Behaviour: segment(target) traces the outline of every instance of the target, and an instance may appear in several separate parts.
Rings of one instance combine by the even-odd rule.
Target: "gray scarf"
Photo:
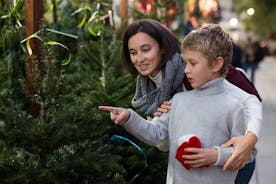
[[[162,82],[161,86],[157,88],[153,81],[149,77],[140,75],[137,77],[136,90],[135,95],[131,102],[134,109],[144,115],[153,117],[153,113],[157,111],[157,109],[163,102],[172,98],[175,93],[183,91],[184,68],[184,64],[181,56],[178,52],[166,63],[166,66],[162,70]]]

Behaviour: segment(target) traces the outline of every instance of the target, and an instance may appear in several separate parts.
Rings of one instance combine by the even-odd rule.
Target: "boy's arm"
[[[110,117],[112,121],[116,124],[120,125],[124,123],[129,119],[130,115],[130,111],[127,109],[118,107],[106,106],[99,106],[98,108],[101,110],[105,111],[110,112]]]
[[[116,124],[121,125],[129,132],[142,141],[150,145],[155,145],[159,143],[163,140],[168,137],[168,114],[166,113],[162,116],[159,118],[155,118],[151,121],[156,121],[158,122],[151,123],[146,120],[138,114],[132,110],[118,107],[106,106],[99,106],[99,109],[105,111],[110,112],[111,120]]]
[[[219,155],[218,155],[219,153],[217,149],[213,148],[186,148],[185,151],[187,152],[194,153],[190,155],[186,154],[181,156],[185,159],[185,164],[191,165],[189,166],[193,168],[198,168],[213,164],[217,162]]]
[[[149,122],[143,118],[138,114],[134,111],[130,109],[130,118],[123,124],[122,125],[125,129],[137,138],[145,143],[153,146],[158,144],[168,137],[168,120],[169,122],[168,116],[170,116],[166,113],[161,116],[161,117],[157,118],[153,118],[151,122]]]
[[[222,166],[225,164],[225,163],[229,158],[233,152],[233,147],[224,148],[222,147],[216,146],[213,148],[186,148],[184,151],[194,153],[191,155],[183,155],[182,157],[186,160],[185,163],[190,165],[193,168],[197,168],[202,167],[207,165]]]

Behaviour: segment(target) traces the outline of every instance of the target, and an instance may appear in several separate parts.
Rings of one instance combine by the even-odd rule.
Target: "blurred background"
[[[183,36],[190,30],[207,23],[217,23],[227,30],[233,35],[233,39],[237,42],[243,43],[247,41],[248,37],[250,37],[255,41],[263,41],[273,52],[275,49],[275,27],[273,23],[275,18],[275,3],[271,0],[265,0],[261,2],[254,0],[240,0],[242,1],[234,0],[177,0],[173,1],[159,0],[161,1],[147,0],[142,1],[129,0],[127,5],[128,7],[127,18],[130,23],[133,19],[144,17],[152,17],[157,19],[177,33],[181,36]],[[120,0],[114,0],[113,3],[115,16],[114,17],[116,25],[121,22],[121,7],[125,7]]]
[[[97,184],[150,183],[165,183],[167,162],[167,153],[162,153],[156,148],[145,145],[112,123],[108,113],[98,111],[98,105],[107,105],[131,107],[130,102],[134,94],[136,81],[121,65],[120,55],[122,34],[126,26],[135,19],[144,18],[156,19],[173,31],[181,41],[190,31],[208,23],[218,23],[233,37],[234,53],[233,65],[242,69],[258,90],[263,100],[264,120],[260,139],[257,146],[259,149],[256,168],[251,183],[262,184],[275,183],[276,147],[275,124],[276,100],[275,96],[276,64],[276,1],[270,0],[112,0],[0,0],[0,183],[93,183]],[[248,62],[251,54],[255,56],[254,62]],[[120,135],[125,139],[119,139],[114,135]]]

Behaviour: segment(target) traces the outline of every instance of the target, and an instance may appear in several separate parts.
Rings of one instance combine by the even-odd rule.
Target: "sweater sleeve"
[[[250,94],[251,94],[255,95],[261,102],[261,98],[258,92],[255,87],[248,79],[243,72],[242,72],[231,65],[229,65],[228,70],[228,72],[226,78],[229,82],[243,90]]]
[[[218,156],[217,161],[212,165],[217,166],[223,166],[230,157],[232,154],[234,150],[234,148],[233,147],[229,147],[225,148],[218,146],[213,147],[218,151]]]
[[[226,81],[225,80],[224,86],[225,84],[225,88],[228,94],[236,99],[240,102],[241,102],[245,109],[245,114],[246,120],[245,120],[247,125],[246,132],[249,131],[253,133],[259,138],[260,134],[261,127],[262,123],[262,104],[257,98],[255,95],[251,95],[237,87]]]
[[[234,150],[234,148],[232,147],[228,147],[226,148],[218,146],[213,147],[218,151],[218,156],[217,161],[212,165],[217,166],[223,166],[230,157],[232,154]],[[257,149],[255,148],[254,148],[251,153],[248,161],[246,162],[248,163],[253,161],[257,153]]]
[[[244,108],[245,107],[247,123],[247,127],[246,132],[250,131],[251,132],[255,134],[258,138],[260,137],[260,133],[262,124],[262,103],[255,98],[254,97],[256,96],[251,96],[247,98],[245,99],[247,100],[243,101]]]
[[[231,116],[231,121],[228,122],[231,133],[231,137],[241,136],[246,129],[246,127],[248,127],[246,119],[246,114],[244,106],[238,101],[239,102],[235,103],[239,105],[231,106],[233,107],[229,109],[232,111]],[[225,164],[232,154],[235,148],[231,147],[224,148],[220,146],[216,146],[213,148],[217,149],[218,153],[218,158],[216,162],[213,164],[216,166],[221,166]],[[254,158],[256,154],[256,149],[255,147],[251,153],[250,158],[248,161],[252,161]]]
[[[153,145],[153,146],[158,144],[168,137],[168,113],[165,113],[161,115],[163,116],[153,118],[152,121],[148,121],[143,118],[134,111],[130,109],[129,109],[131,113],[130,116],[129,120],[122,125],[125,129],[127,131],[143,142],[149,145]]]

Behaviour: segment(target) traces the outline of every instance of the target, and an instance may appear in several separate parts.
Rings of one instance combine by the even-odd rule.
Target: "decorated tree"
[[[168,0],[136,0],[134,6],[134,17],[138,19],[139,18],[152,18],[159,21],[164,25],[174,30],[176,30],[179,28],[181,28],[183,15],[183,3],[186,1]]]

